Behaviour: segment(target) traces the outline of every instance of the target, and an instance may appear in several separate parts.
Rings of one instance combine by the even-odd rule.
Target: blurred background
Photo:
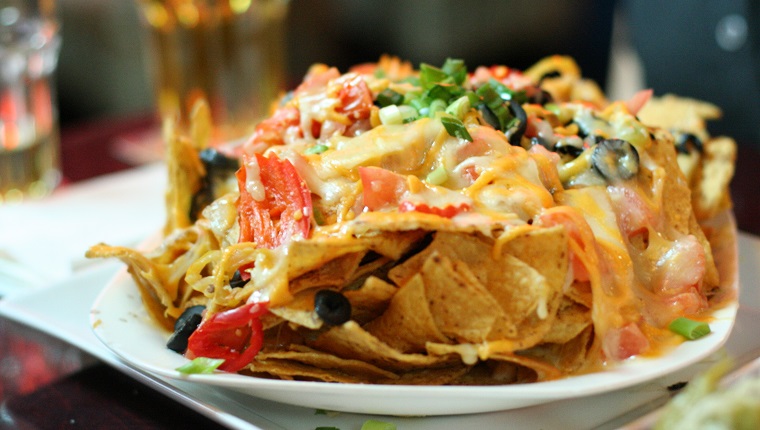
[[[407,1],[403,0],[291,0],[287,24],[287,81],[290,87],[296,85],[311,64],[319,61],[345,70],[352,64],[377,60],[384,53],[396,55],[418,66],[420,62],[441,64],[446,57],[464,58],[469,66],[503,64],[523,69],[544,56],[557,53],[575,56],[585,75],[597,80],[614,98],[625,98],[642,87],[652,87],[657,95],[670,92],[711,101],[723,109],[725,119],[710,125],[712,133],[723,133],[760,145],[758,67],[758,6],[751,0],[641,0],[626,2],[591,0],[564,1],[542,0],[436,0]],[[63,41],[57,78],[61,128],[103,118],[150,114],[154,104],[143,37],[136,5],[134,1],[84,0],[59,0]]]

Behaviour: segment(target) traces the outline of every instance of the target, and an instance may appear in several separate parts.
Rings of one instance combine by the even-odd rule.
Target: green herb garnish
[[[224,361],[224,359],[216,359],[204,357],[198,357],[174,370],[184,374],[212,374]]]
[[[696,321],[683,317],[679,317],[671,322],[669,325],[669,329],[673,332],[682,336],[690,340],[694,340],[702,337],[710,333],[711,330],[708,324],[704,322]]]

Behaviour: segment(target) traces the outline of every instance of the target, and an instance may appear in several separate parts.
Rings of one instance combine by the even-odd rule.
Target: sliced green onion
[[[388,88],[377,94],[376,101],[381,108],[391,105],[401,105],[404,101],[404,96],[401,94]]]
[[[370,419],[364,422],[360,430],[398,430],[395,424]]]
[[[492,77],[486,85],[490,86],[493,90],[497,92],[501,99],[507,101],[512,99],[514,92],[505,85],[493,78]]]
[[[441,69],[447,74],[453,78],[454,82],[458,85],[462,85],[467,77],[467,69],[465,63],[462,59],[457,59],[447,58],[444,64]]]
[[[379,110],[379,119],[383,125],[391,125],[407,123],[415,119],[418,113],[416,109],[410,106],[402,105],[399,106],[395,105],[389,105]]]
[[[378,113],[379,114],[379,118],[382,124],[386,125],[399,124],[403,124],[403,117],[400,110],[398,106],[394,105],[390,105],[380,109]]]
[[[445,110],[446,106],[446,102],[442,100],[438,99],[437,99],[432,102],[428,108],[429,110],[427,114],[427,116],[432,117],[434,117],[437,112],[441,112]]]
[[[304,150],[305,155],[306,154],[320,154],[324,152],[328,149],[329,149],[327,145],[321,144],[316,144]]]
[[[445,112],[462,120],[468,111],[469,112],[471,108],[470,99],[465,95],[456,100],[446,108]]]
[[[317,206],[312,205],[312,212],[314,219],[315,223],[319,226],[325,225],[326,221],[323,213],[321,209]]]
[[[428,64],[422,63],[420,67],[419,75],[420,83],[423,89],[430,89],[433,85],[444,82],[449,79],[449,75],[441,69],[434,66]]]
[[[464,124],[460,119],[448,116],[442,116],[441,121],[449,135],[460,138],[470,141],[474,141],[467,130]]]
[[[678,317],[669,324],[669,329],[673,332],[682,336],[690,340],[694,340],[704,336],[711,332],[710,326],[704,322],[696,321],[683,317]]]
[[[448,180],[448,174],[444,166],[440,165],[426,176],[426,182],[435,185],[440,185],[444,183]]]
[[[197,357],[191,361],[175,369],[179,372],[185,374],[209,374],[214,372],[224,361],[224,359],[215,359],[204,357]]]
[[[560,113],[560,106],[554,103],[548,103],[544,105],[544,107],[545,109],[555,114],[555,115],[559,115]]]
[[[431,103],[436,100],[440,100],[446,102],[459,92],[459,88],[454,86],[448,85],[444,85],[436,84],[429,88],[423,95],[423,99],[427,100]]]

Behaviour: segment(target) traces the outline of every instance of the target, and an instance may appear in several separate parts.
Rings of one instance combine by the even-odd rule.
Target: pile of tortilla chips
[[[348,88],[356,92],[358,75],[373,97],[388,89],[404,93],[416,72],[403,63],[385,57],[374,69],[328,79],[329,71],[310,75],[292,97],[285,97],[283,109],[301,109],[301,118],[278,131],[277,144],[252,142],[244,150],[290,159],[314,195],[313,207],[299,216],[314,216],[308,235],[296,236],[273,248],[240,239],[240,194],[253,188],[238,189],[234,174],[221,179],[209,202],[197,203],[211,173],[199,160],[208,119],[200,113],[192,138],[169,133],[170,189],[167,196],[169,214],[162,245],[146,252],[100,244],[88,250],[88,257],[119,258],[126,263],[150,314],[169,331],[182,312],[197,304],[205,306],[204,320],[252,302],[267,302],[268,312],[261,318],[264,345],[239,373],[272,378],[350,383],[484,385],[544,381],[597,370],[612,362],[673,344],[663,327],[673,315],[701,315],[717,305],[710,300],[721,288],[708,239],[698,224],[731,205],[727,189],[734,164],[729,147],[722,156],[705,156],[688,178],[679,170],[673,135],[686,129],[674,120],[655,128],[638,121],[632,107],[607,101],[593,82],[584,80],[572,59],[551,56],[523,74],[493,68],[470,75],[463,88],[483,74],[499,76],[516,90],[551,97],[550,101],[527,101],[522,107],[529,123],[519,146],[506,143],[512,132],[497,132],[483,118],[483,110],[471,109],[461,120],[472,136],[454,135],[435,116],[392,125],[379,122],[377,106],[367,108],[367,116],[347,114],[336,101],[309,104],[330,111],[316,114],[323,136],[303,125],[307,101]],[[402,178],[404,197],[427,198],[412,211],[390,205],[374,210],[360,207],[368,182],[362,183],[360,168],[382,168]],[[605,181],[590,163],[594,145],[603,138],[630,139],[642,163],[632,177]],[[315,296],[324,289],[341,294],[350,304],[350,319],[328,324],[315,309]],[[557,142],[578,142],[577,155],[560,157],[540,138],[547,124]],[[463,164],[447,168],[448,177],[431,179],[452,157],[429,155],[448,150]],[[708,176],[719,169],[720,183],[700,197],[694,197]],[[466,202],[468,209],[448,215],[452,202]],[[426,206],[447,198],[448,206],[437,212]],[[328,124],[341,131],[324,137]],[[698,130],[703,141],[710,142],[702,124]],[[723,169],[707,167],[718,158]],[[256,136],[273,136],[269,128]],[[578,130],[592,123],[598,129]],[[233,280],[245,272],[242,284]]]

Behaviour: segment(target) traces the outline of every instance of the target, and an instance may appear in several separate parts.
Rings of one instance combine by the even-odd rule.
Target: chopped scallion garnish
[[[442,116],[441,121],[447,131],[449,135],[470,141],[474,141],[467,130],[464,124],[460,119],[448,116]]]
[[[694,340],[709,334],[711,330],[708,324],[704,322],[692,320],[684,317],[679,317],[672,321],[669,326],[669,329],[673,332],[682,336],[690,340]]]
[[[370,419],[364,422],[360,430],[398,430],[395,424]]]
[[[316,144],[304,150],[305,155],[306,154],[320,154],[324,152],[328,149],[329,149],[327,145],[321,144]]]
[[[404,101],[404,96],[401,94],[388,88],[379,93],[376,98],[376,101],[381,108],[391,105],[401,105]]]
[[[195,359],[175,369],[179,372],[185,374],[209,374],[214,372],[224,361],[224,359],[216,359],[204,357],[196,357]]]
[[[467,96],[463,96],[456,100],[447,107],[445,111],[449,114],[462,120],[464,117],[471,109],[470,100]]]
[[[454,81],[457,85],[462,85],[467,77],[467,71],[465,63],[462,59],[457,59],[447,58],[444,64],[441,69],[448,75],[452,77]]]
[[[440,185],[444,183],[448,180],[448,174],[444,166],[440,165],[426,176],[425,181],[433,185]]]

